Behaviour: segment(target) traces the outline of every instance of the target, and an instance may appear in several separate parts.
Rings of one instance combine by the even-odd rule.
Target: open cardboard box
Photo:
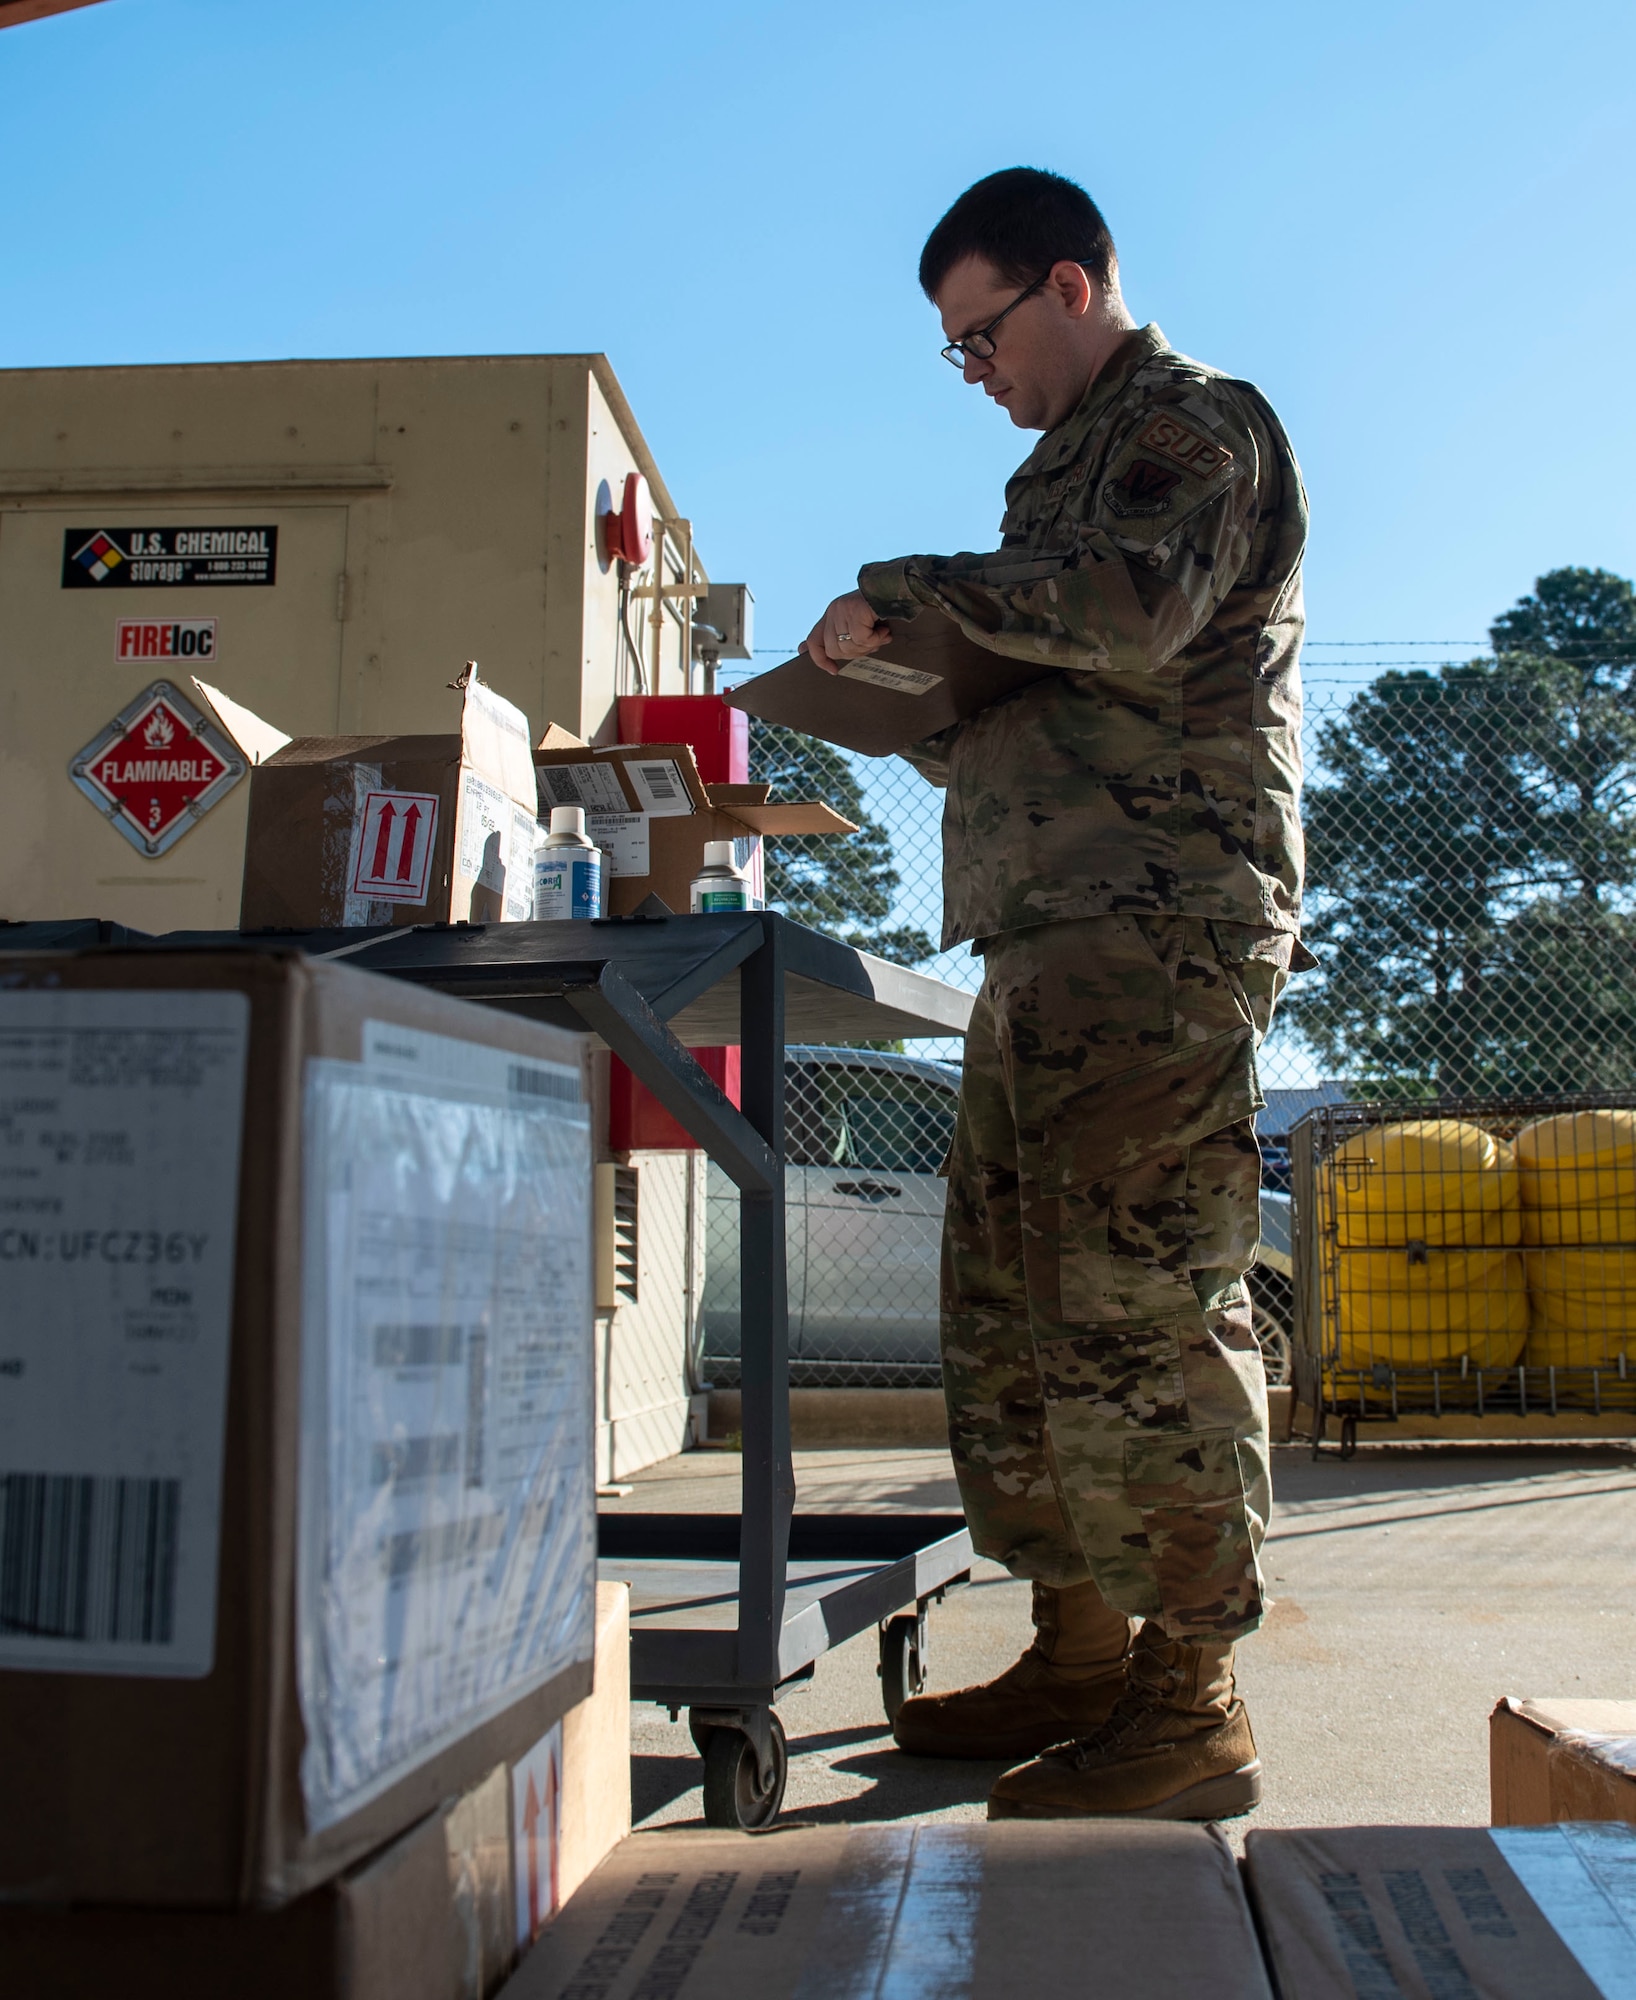
[[[747,872],[758,903],[764,897],[763,835],[850,834],[857,826],[820,801],[773,803],[766,784],[704,784],[691,745],[674,743],[592,747],[553,724],[534,751],[543,817],[554,805],[583,805],[590,837],[605,852],[604,914],[627,915],[655,893],[677,914],[689,910],[691,882],[702,866],[706,841],[734,840],[736,864]]]
[[[469,671],[464,683],[460,730],[443,735],[312,737],[286,741],[252,771],[240,923],[243,930],[526,920],[532,918],[538,807],[526,716]]]
[[[1573,1697],[1524,1700],[1508,1697],[1499,1701],[1490,1718],[1490,1764],[1492,1823],[1497,1826],[1550,1824],[1566,1821],[1622,1820],[1636,1825],[1636,1700]]]

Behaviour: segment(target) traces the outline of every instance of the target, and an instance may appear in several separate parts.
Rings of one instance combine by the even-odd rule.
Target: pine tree
[[[767,902],[794,920],[900,964],[915,965],[933,956],[937,947],[927,933],[910,927],[885,927],[900,881],[888,829],[865,812],[862,787],[845,754],[834,746],[786,727],[751,719],[750,779],[771,784],[773,800],[820,799],[859,826],[855,835],[770,836],[764,843]]]

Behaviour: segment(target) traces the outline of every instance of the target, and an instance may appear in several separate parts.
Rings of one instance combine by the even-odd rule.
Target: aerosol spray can
[[[603,854],[586,836],[584,808],[577,806],[552,807],[547,830],[535,849],[535,920],[597,919],[602,915]]]
[[[731,839],[705,842],[703,866],[691,884],[690,906],[693,913],[749,911],[755,907],[747,877],[735,864],[735,844]]]

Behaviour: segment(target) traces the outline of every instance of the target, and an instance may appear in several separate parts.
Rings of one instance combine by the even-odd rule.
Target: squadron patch
[[[1158,414],[1150,421],[1137,440],[1140,445],[1159,453],[1198,478],[1209,478],[1232,461],[1232,453],[1167,414]]]
[[[1104,488],[1103,496],[1111,511],[1122,518],[1153,516],[1163,512],[1173,491],[1181,482],[1181,474],[1167,469],[1150,460],[1139,458],[1130,463],[1118,480],[1110,480]]]

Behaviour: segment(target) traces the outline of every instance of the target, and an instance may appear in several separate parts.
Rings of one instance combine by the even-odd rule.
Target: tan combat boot
[[[899,1748],[919,1756],[995,1759],[1030,1755],[1067,1736],[1090,1732],[1105,1720],[1122,1690],[1133,1628],[1130,1620],[1107,1605],[1093,1582],[1058,1589],[1035,1582],[1032,1600],[1035,1640],[1019,1661],[991,1682],[956,1692],[912,1697],[900,1709],[893,1732]]]
[[[1065,1743],[999,1777],[990,1795],[990,1819],[1125,1816],[1193,1820],[1220,1819],[1248,1812],[1259,1802],[1261,1770],[1244,1705],[1234,1694],[1232,1643],[1170,1639],[1150,1622],[1144,1625],[1133,1648],[1125,1691],[1104,1724],[1080,1741]]]

